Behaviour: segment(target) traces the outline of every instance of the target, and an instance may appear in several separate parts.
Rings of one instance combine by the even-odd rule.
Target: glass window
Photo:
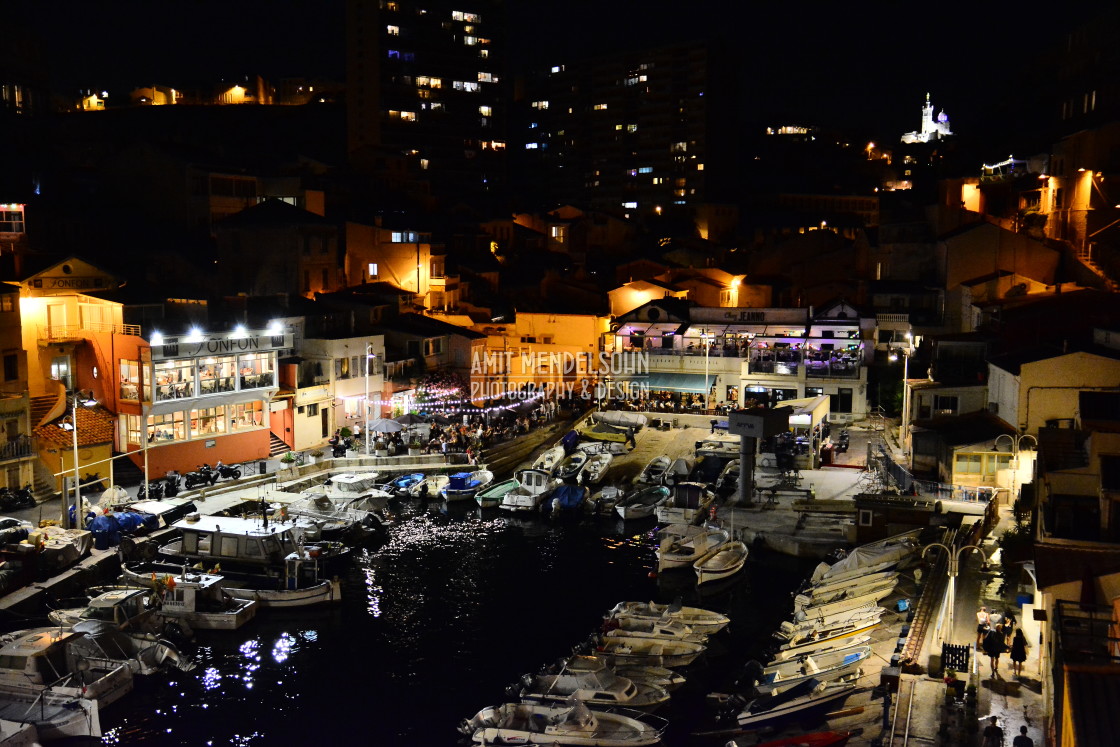
[[[230,426],[232,431],[264,426],[263,417],[263,401],[250,402],[252,403],[236,404],[231,406],[231,419]]]
[[[139,361],[134,361],[120,360],[120,399],[124,400],[135,401],[139,400],[140,382],[140,368]]]
[[[126,440],[128,444],[138,445],[141,444],[141,416],[130,414],[123,414],[122,416],[124,421],[126,434]]]
[[[221,434],[226,432],[225,414],[226,410],[225,406],[215,407],[191,411],[191,433],[193,437],[206,437]]]
[[[199,380],[199,394],[204,395],[235,390],[235,378],[234,373],[236,366],[236,356],[220,356],[200,359],[198,372]]]
[[[177,412],[149,416],[148,423],[148,439],[150,443],[156,443],[186,440],[187,436],[186,431],[184,413],[181,411]]]
[[[955,471],[959,474],[980,474],[982,458],[980,454],[957,454],[955,458]]]
[[[251,353],[239,356],[238,361],[240,384],[239,389],[248,389],[272,386],[274,381],[274,359],[272,353]]]
[[[156,379],[154,400],[159,401],[194,396],[194,360],[173,360],[160,362],[154,365]]]

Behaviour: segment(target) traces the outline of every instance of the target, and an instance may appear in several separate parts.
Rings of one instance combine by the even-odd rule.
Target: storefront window
[[[191,411],[191,431],[192,437],[202,437],[226,433],[225,413],[227,409],[223,406]]]
[[[185,421],[183,411],[149,416],[148,439],[150,443],[159,443],[186,440],[186,434]]]
[[[231,406],[231,421],[230,426],[233,431],[264,426],[263,417],[263,402],[257,401],[252,403],[236,404]]]
[[[252,353],[239,356],[238,361],[240,384],[240,389],[248,389],[272,386],[274,381],[273,356],[268,353]]]
[[[192,360],[175,360],[155,363],[156,385],[155,400],[159,401],[194,396],[194,369]]]
[[[134,361],[120,360],[120,400],[136,401],[139,399],[140,383],[140,367],[138,361]]]
[[[235,389],[236,356],[222,356],[206,358],[199,360],[199,394],[203,395],[231,391]]]
[[[126,443],[134,445],[141,445],[141,415],[123,414],[122,417],[124,423],[126,434]]]
[[[738,403],[738,393],[739,387],[734,385],[726,387],[726,401],[729,403]]]

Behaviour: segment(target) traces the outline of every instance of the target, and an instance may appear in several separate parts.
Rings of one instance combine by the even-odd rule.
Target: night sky
[[[509,42],[513,58],[555,63],[578,51],[606,52],[648,43],[721,36],[732,46],[746,72],[745,105],[757,121],[768,124],[797,123],[897,133],[916,128],[923,95],[930,90],[936,107],[947,110],[958,133],[982,124],[988,104],[1024,74],[1024,51],[1046,47],[1071,22],[1051,11],[1039,16],[1020,3],[996,2],[921,4],[882,0],[857,3],[806,1],[801,2],[618,0],[508,0],[508,12],[515,28],[525,29]],[[344,77],[344,0],[196,0],[173,4],[118,0],[109,4],[62,0],[25,3],[22,19],[47,41],[52,79],[60,92],[100,87],[124,92],[137,85],[157,83],[179,86],[256,74]],[[1104,5],[1100,0],[1075,0],[1060,7],[1086,16]]]

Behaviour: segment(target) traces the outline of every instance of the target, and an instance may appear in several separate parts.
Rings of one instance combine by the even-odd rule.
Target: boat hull
[[[697,578],[697,583],[701,584],[719,581],[730,577],[742,570],[748,557],[748,549],[745,544],[739,541],[732,541],[714,551],[707,556],[696,561],[693,565]]]
[[[285,608],[302,607],[340,602],[341,598],[340,583],[336,580],[329,580],[308,588],[288,590],[258,589],[237,586],[238,581],[230,581],[225,587],[228,593],[235,598],[255,601],[260,607],[273,608]]]
[[[475,498],[479,506],[483,508],[491,508],[499,506],[506,494],[520,486],[520,482],[515,479],[510,479],[477,493]]]

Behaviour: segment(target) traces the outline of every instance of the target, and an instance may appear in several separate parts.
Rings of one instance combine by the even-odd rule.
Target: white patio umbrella
[[[391,419],[380,418],[371,421],[368,430],[374,432],[383,433],[398,432],[404,430],[404,425]]]

